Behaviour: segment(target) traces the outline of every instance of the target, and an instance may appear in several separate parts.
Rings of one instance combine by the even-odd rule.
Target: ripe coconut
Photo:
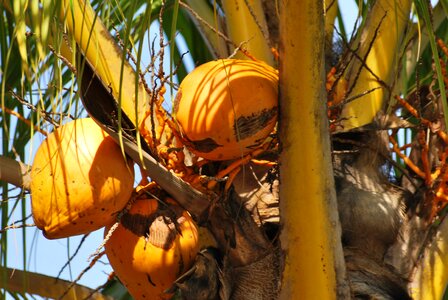
[[[105,252],[115,273],[128,290],[134,299],[169,299],[173,295],[165,294],[165,290],[171,287],[176,279],[191,267],[199,249],[198,232],[195,224],[188,213],[175,204],[160,203],[154,199],[139,199],[133,205],[129,212],[121,218],[121,222],[114,231],[105,245]],[[111,226],[105,228],[106,236]]]
[[[124,158],[120,148],[109,135],[105,132],[91,119],[86,118],[72,121],[58,128],[47,137],[39,147],[34,158],[31,173],[31,187],[32,209],[34,221],[37,227],[43,230],[44,235],[50,239],[66,237],[91,232],[109,224],[115,219],[115,214],[124,208],[132,193],[134,180],[134,173],[132,164]]]
[[[238,158],[246,154],[261,144],[272,131],[277,121],[278,101],[278,71],[264,63],[245,60],[227,59],[221,59],[203,64],[187,75],[180,85],[175,101],[174,108],[175,117],[186,146],[197,155],[210,160],[226,160]]]

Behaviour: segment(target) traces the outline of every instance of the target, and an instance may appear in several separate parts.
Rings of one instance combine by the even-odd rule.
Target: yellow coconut
[[[226,59],[221,59],[206,63],[198,67],[185,77],[181,84],[176,97],[174,107],[175,117],[186,145],[191,151],[197,155],[210,160],[228,160],[243,156],[261,144],[272,131],[276,123],[278,107],[278,71],[264,63],[246,60]]]
[[[197,228],[189,214],[178,206],[173,204],[160,204],[156,199],[138,199],[127,214],[122,217],[121,222],[105,245],[106,254],[115,273],[134,299],[169,299],[173,295],[165,294],[165,290],[171,287],[176,279],[191,267],[199,249],[198,234]],[[105,232],[106,236],[110,227],[106,227]],[[177,228],[173,221],[179,222]]]
[[[132,193],[134,180],[134,173],[132,164],[124,158],[121,149],[108,134],[101,129],[92,119],[85,118],[70,122],[57,129],[46,138],[39,147],[34,158],[31,173],[31,188],[32,210],[34,221],[37,227],[43,230],[45,236],[50,239],[66,237],[90,232],[111,223],[115,218],[117,212],[124,208]]]

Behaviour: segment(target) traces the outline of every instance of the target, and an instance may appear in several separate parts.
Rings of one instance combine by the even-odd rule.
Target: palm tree
[[[441,299],[448,280],[446,245],[446,191],[447,112],[445,86],[448,82],[445,65],[448,58],[447,3],[441,0],[433,8],[425,1],[395,0],[357,1],[359,16],[352,34],[348,36],[337,1],[177,1],[3,1],[0,41],[1,69],[2,153],[0,157],[0,176],[2,180],[1,285],[3,293],[18,298],[31,294],[57,298],[75,291],[80,295],[121,297],[125,290],[115,278],[94,292],[80,286],[77,279],[42,289],[50,279],[42,275],[26,272],[11,277],[6,249],[11,246],[10,231],[22,230],[24,266],[27,260],[26,243],[30,213],[26,203],[30,186],[29,155],[35,136],[45,135],[68,120],[89,114],[143,170],[140,177],[154,180],[205,229],[200,235],[200,239],[211,233],[217,251],[208,250],[199,255],[194,266],[175,282],[169,291],[187,299],[270,299],[299,297],[305,299]],[[160,105],[153,102],[174,91],[192,68],[184,58],[181,37],[184,41],[195,65],[226,57],[263,61],[279,70],[279,122],[262,151],[247,157],[240,172],[229,172],[234,184],[226,186],[225,180],[215,180],[230,162],[212,161],[200,169],[213,184],[198,185],[188,177],[167,170],[174,169],[158,146],[166,146],[177,154],[169,134],[177,134],[175,125],[165,127],[160,141],[156,141],[157,125],[175,124],[169,100]],[[156,39],[148,41],[150,23],[161,25]],[[11,212],[21,208],[21,220],[12,219]],[[148,66],[143,65],[145,54],[150,52]],[[164,67],[164,58],[169,57],[169,67]],[[198,278],[207,282],[206,286],[198,284]]]

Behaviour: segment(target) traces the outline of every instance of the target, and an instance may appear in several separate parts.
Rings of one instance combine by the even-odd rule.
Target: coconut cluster
[[[172,286],[174,281],[191,267],[199,250],[199,238],[198,229],[188,212],[179,207],[174,200],[161,190],[156,200],[147,196],[134,197],[134,164],[124,153],[118,144],[90,118],[72,121],[58,128],[45,139],[37,150],[31,170],[32,181],[31,185],[32,211],[35,224],[48,239],[63,238],[86,233],[105,227],[106,244],[105,251],[116,274],[135,299],[164,299],[173,296],[165,292]],[[178,136],[189,150],[197,156],[207,160],[216,161],[234,160],[246,155],[264,143],[277,123],[278,71],[263,63],[243,60],[223,59],[203,64],[187,75],[180,85],[174,104],[174,120],[178,130]],[[132,197],[132,206],[128,206]]]

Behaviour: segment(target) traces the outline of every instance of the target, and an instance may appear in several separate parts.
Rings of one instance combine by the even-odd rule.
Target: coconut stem
[[[26,190],[30,190],[30,184],[31,180],[29,171],[31,170],[29,166],[8,157],[0,156],[0,180],[5,181],[18,187],[20,187]]]

